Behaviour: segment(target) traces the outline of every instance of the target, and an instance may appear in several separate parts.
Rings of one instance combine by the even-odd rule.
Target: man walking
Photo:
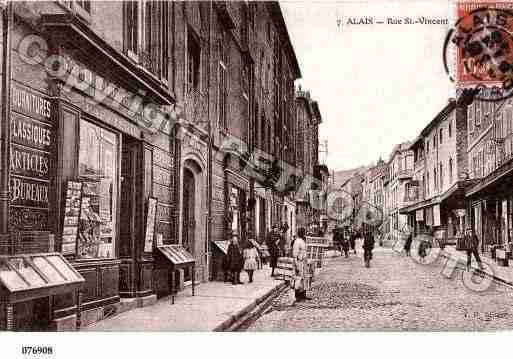
[[[274,225],[272,229],[267,238],[266,243],[270,256],[270,267],[272,268],[271,277],[275,277],[274,276],[275,269],[277,265],[278,258],[280,255],[279,242],[281,238],[278,227],[277,225]]]
[[[356,241],[356,232],[353,230],[351,230],[349,236],[350,246],[352,251],[353,249],[354,253],[355,255],[356,253],[355,243]]]
[[[370,266],[370,261],[372,258],[372,251],[374,248],[374,239],[372,235],[369,231],[365,231],[364,233],[363,231],[363,241],[364,259],[365,267],[369,268]]]
[[[482,263],[478,251],[479,241],[477,236],[471,227],[467,227],[467,231],[466,233],[464,242],[467,255],[467,270],[470,270],[471,266],[471,258],[473,254],[478,266],[482,271]]]

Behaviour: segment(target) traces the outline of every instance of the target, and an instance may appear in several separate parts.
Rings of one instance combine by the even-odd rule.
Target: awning
[[[0,294],[3,299],[13,303],[70,292],[81,288],[85,280],[60,253],[39,253],[37,254],[28,254],[8,256],[0,256]]]
[[[490,186],[494,185],[498,182],[505,177],[510,175],[513,171],[513,159],[509,159],[503,164],[485,177],[479,181],[475,181],[474,185],[468,187],[465,194],[467,198],[478,193]]]
[[[228,247],[230,242],[228,240],[224,240],[222,241],[213,241],[214,244],[220,251],[226,255],[228,252]]]
[[[157,249],[175,266],[179,266],[191,264],[195,263],[195,259],[182,245],[165,245],[163,246],[158,246]]]

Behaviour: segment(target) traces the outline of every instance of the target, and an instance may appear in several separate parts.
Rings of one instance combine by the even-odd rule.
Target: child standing
[[[249,279],[249,283],[253,283],[253,276],[254,272],[257,268],[257,258],[258,254],[256,249],[252,243],[248,241],[248,244],[244,250],[243,252],[244,262],[244,269],[248,274]]]

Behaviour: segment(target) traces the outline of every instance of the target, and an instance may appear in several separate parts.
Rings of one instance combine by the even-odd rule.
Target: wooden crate
[[[275,270],[275,275],[280,276],[284,279],[290,279],[295,276],[294,269],[294,262],[292,257],[279,257],[277,262],[277,266]]]

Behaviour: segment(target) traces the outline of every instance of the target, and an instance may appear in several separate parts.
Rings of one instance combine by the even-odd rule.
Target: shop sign
[[[433,225],[435,226],[439,226],[441,225],[440,214],[440,206],[438,205],[434,205],[433,208]]]
[[[13,83],[11,90],[11,118],[10,128],[11,132],[10,161],[10,167],[11,173],[9,183],[10,200],[12,208],[10,215],[10,221],[16,229],[31,230],[47,230],[48,220],[50,171],[53,167],[52,160],[52,150],[54,146],[54,131],[51,123],[54,118],[53,107],[50,98],[40,94],[26,87]],[[21,213],[40,213],[36,216],[15,218]]]
[[[49,185],[47,181],[38,180],[34,179],[19,177],[15,175],[11,175],[10,182],[10,194],[11,204],[17,206],[48,208],[49,200],[48,194],[49,192]]]
[[[50,159],[49,154],[39,150],[32,149],[15,144],[11,145],[10,161],[12,174],[16,174],[22,176],[36,178],[48,179],[49,177]]]
[[[167,223],[171,221],[172,211],[173,207],[172,206],[161,203],[159,203],[157,207],[157,212],[156,217],[158,222],[165,222]]]
[[[13,112],[11,116],[11,136],[12,142],[18,144],[49,152],[53,143],[54,136],[51,125],[26,117]]]
[[[18,85],[14,84],[11,89],[11,105],[13,110],[17,112],[39,120],[48,121],[52,120],[52,112],[51,101],[47,98],[32,91],[23,88]]]

